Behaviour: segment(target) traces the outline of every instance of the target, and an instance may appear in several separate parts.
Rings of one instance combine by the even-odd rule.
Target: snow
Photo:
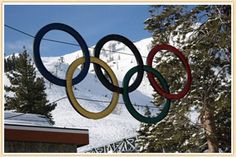
[[[190,112],[187,117],[190,117],[188,118],[192,121],[190,122],[197,124],[199,121],[199,117],[200,113],[194,108],[196,107],[192,107]]]
[[[84,129],[89,129],[89,145],[78,148],[78,152],[84,152],[93,148],[102,146],[126,138],[132,137],[137,135],[136,130],[139,128],[140,122],[133,118],[129,113],[123,103],[122,95],[120,94],[119,103],[113,112],[103,119],[95,120],[89,119],[82,116],[76,111],[74,109],[70,103],[66,95],[65,87],[58,86],[51,83],[45,79],[47,98],[50,102],[57,101],[57,106],[53,112],[52,110],[52,115],[55,122],[55,126],[60,127],[64,127]],[[136,61],[134,56],[127,46],[121,43],[112,41],[105,44],[103,48],[107,50],[119,51],[114,53],[115,52],[102,51],[100,58],[106,62],[112,69],[117,77],[120,86],[122,86],[122,82],[125,75],[128,70],[137,65]],[[75,95],[76,97],[88,99],[94,99],[104,101],[110,101],[112,96],[112,92],[102,85],[94,72],[92,63],[90,65],[89,72],[85,79],[78,84],[73,86]],[[43,62],[48,70],[59,77],[65,79],[67,69],[74,60],[82,56],[82,51],[75,51],[77,52],[70,53],[63,56],[53,57],[42,57]],[[130,100],[138,105],[147,105],[152,106],[152,98],[153,90],[145,74],[142,82],[138,88],[133,92],[130,93]],[[86,109],[92,112],[98,112],[103,110],[109,103],[96,102],[79,99],[77,101]],[[134,43],[137,47],[143,57],[143,62],[146,63],[146,57],[150,50],[152,38],[148,38]],[[5,86],[11,84],[4,75]],[[75,76],[80,72],[80,68],[78,68],[73,76]],[[134,75],[130,82],[132,83],[136,76]],[[60,62],[60,57],[63,57],[64,62]],[[42,75],[37,71],[37,76],[42,77]],[[93,52],[93,48],[90,48],[91,56]],[[32,117],[26,117],[26,119],[32,119]],[[57,100],[62,98],[66,98],[59,101]],[[129,55],[122,54],[127,52]],[[138,112],[143,113],[142,109]]]
[[[57,102],[57,106],[52,114],[56,127],[61,127],[83,129],[89,129],[89,145],[84,146],[77,149],[78,152],[85,152],[93,148],[95,148],[115,142],[127,138],[136,136],[140,125],[140,122],[133,118],[127,110],[123,102],[122,95],[119,95],[119,102],[113,112],[104,118],[97,120],[88,119],[80,115],[71,105],[67,97],[65,88],[51,83],[45,79],[47,98],[50,102]],[[92,63],[90,65],[89,72],[83,81],[78,84],[73,86],[75,96],[82,107],[92,112],[99,112],[106,108],[108,104],[95,101],[88,101],[83,99],[100,100],[110,102],[112,97],[112,92],[102,85],[94,71]],[[105,44],[102,51],[101,50],[100,58],[109,65],[114,72],[118,80],[119,86],[122,86],[123,79],[128,70],[137,65],[136,61],[134,56],[127,46],[121,43],[112,41]],[[60,78],[65,79],[67,70],[69,66],[73,61],[82,56],[82,51],[80,50],[75,52],[69,53],[63,56],[53,57],[42,57],[43,63],[50,72]],[[146,106],[155,106],[150,102],[154,100],[152,99],[153,90],[147,78],[145,73],[141,85],[133,92],[129,93],[131,101],[134,104]],[[26,114],[17,117],[21,119],[13,119],[12,117],[10,122],[5,119],[5,123],[16,123],[34,125],[48,125],[48,122],[42,123],[40,117],[34,117],[31,115]],[[148,38],[134,43],[140,52],[143,59],[144,64],[146,64],[146,59],[151,47],[152,38]],[[193,123],[198,123],[199,112],[192,108],[190,113],[187,115]],[[5,74],[4,77],[4,85],[11,85]],[[144,114],[145,108],[141,108],[135,107],[138,112]],[[74,73],[74,77],[79,74],[81,67],[80,65]],[[173,59],[173,56],[160,58],[162,61],[170,59]],[[159,112],[159,108],[152,111],[152,116]],[[90,50],[90,55],[93,56],[93,52],[94,46],[88,49]],[[135,80],[136,74],[131,79],[130,84]],[[11,112],[6,112],[5,117],[10,116]],[[218,69],[211,69],[217,74]],[[37,76],[42,77],[42,75],[37,71]],[[188,34],[186,38],[189,38],[192,34]],[[59,58],[64,58],[62,63]],[[148,145],[147,145],[140,149],[145,149]],[[11,96],[12,93],[5,93]]]
[[[59,102],[57,107],[52,113],[55,120],[55,125],[65,127],[72,127],[89,129],[89,137],[90,145],[78,148],[78,152],[83,152],[92,148],[97,147],[104,145],[126,138],[136,136],[136,131],[140,123],[130,115],[126,108],[123,104],[117,104],[121,107],[117,109],[117,107],[113,113],[102,119],[98,120],[92,120],[84,117],[77,113],[69,103],[68,98]],[[92,63],[90,66],[89,73],[83,81],[79,84],[74,86],[77,90],[74,90],[75,95],[79,97],[91,99],[111,101],[112,93],[101,84],[96,75],[93,69]],[[133,55],[125,55],[125,54],[110,52],[105,51],[105,52],[100,54],[100,58],[106,62],[112,69],[116,75],[119,81],[119,85],[122,86],[122,81],[126,72],[131,68],[136,65],[135,58]],[[151,101],[151,95],[153,91],[152,87],[149,84],[147,78],[144,78],[143,82],[138,89],[130,94],[131,99],[135,104],[145,105]],[[81,57],[82,53],[83,52],[79,51],[74,53],[63,55],[64,62],[62,70],[58,75],[59,77],[64,78],[68,65],[72,63],[75,58]],[[83,100],[77,100],[81,105],[88,110],[94,112],[98,112],[104,109],[108,104],[101,103],[97,102],[91,102]],[[53,85],[50,90],[47,87],[47,92],[49,96],[50,102],[66,95],[64,87],[60,87]],[[115,51],[119,51],[127,53],[132,54],[132,53],[127,47],[122,44],[115,42],[109,42],[104,45],[104,49],[111,50],[111,45],[116,45],[112,47]],[[134,43],[140,51],[142,56],[146,56],[149,51],[149,47],[145,46],[151,43],[151,39],[147,39]],[[51,68],[53,63],[49,62],[52,58],[44,58],[47,67]],[[123,102],[121,94],[120,96],[119,102]],[[111,55],[114,60],[109,61]],[[59,57],[52,59],[55,61],[57,61]],[[77,70],[77,74],[80,72]],[[132,79],[136,79],[133,76]],[[119,112],[116,110],[120,110]]]
[[[10,124],[25,125],[42,126],[51,126],[51,125],[46,117],[42,115],[36,114],[32,114],[26,113],[28,114],[14,112],[12,111],[5,111],[4,114],[4,124]]]

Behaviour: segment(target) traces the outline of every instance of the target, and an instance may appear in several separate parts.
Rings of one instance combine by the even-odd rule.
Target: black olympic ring
[[[118,41],[128,46],[133,53],[137,62],[137,63],[140,68],[138,69],[143,69],[143,61],[140,53],[137,48],[130,40],[123,36],[115,34],[110,34],[112,35],[108,35],[99,40],[95,47],[94,54],[95,57],[99,58],[100,53],[103,46],[106,42],[113,40]],[[94,69],[96,73],[96,74],[103,85],[110,90],[114,92],[114,91],[117,92],[121,94],[123,92],[123,88],[116,86],[113,84],[108,80],[107,79],[102,72],[101,68],[98,64],[94,64]],[[144,72],[144,70],[138,70],[138,72],[137,76],[132,85],[128,87],[128,92],[132,92],[133,91],[139,86],[142,81]]]

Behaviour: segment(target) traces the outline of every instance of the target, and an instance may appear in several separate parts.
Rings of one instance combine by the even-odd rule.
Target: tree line
[[[191,152],[195,153],[200,152],[231,152],[231,59],[231,5],[198,5],[194,6],[180,5],[161,5],[159,6],[152,6],[149,12],[151,16],[145,22],[145,29],[152,33],[153,41],[153,45],[164,43],[172,44],[185,54],[190,64],[193,80],[190,91],[183,99],[173,101],[168,116],[162,121],[156,125],[141,124],[138,133],[138,137],[137,144],[140,152]],[[176,56],[168,52],[161,52],[160,55],[155,57],[156,67],[167,80],[170,87],[170,92],[175,93],[183,88],[186,80],[185,70],[180,61]],[[160,108],[160,102],[163,102],[164,98],[160,97],[158,93],[153,93],[153,103]],[[195,112],[195,120],[191,117]]]

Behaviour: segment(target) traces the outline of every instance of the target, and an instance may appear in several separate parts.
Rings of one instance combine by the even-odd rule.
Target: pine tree
[[[224,152],[231,152],[231,104],[230,100],[231,90],[231,73],[230,69],[231,55],[231,5],[210,5],[188,6],[174,6],[168,5],[166,6],[153,6],[150,11],[151,17],[145,21],[146,27],[153,35],[153,45],[160,43],[167,43],[172,44],[186,55],[190,63],[193,79],[190,92],[184,98],[180,100],[173,101],[168,116],[153,129],[152,133],[158,140],[152,144],[156,146],[157,153],[163,149],[167,152],[201,152],[205,151],[210,152],[219,152],[219,148]],[[170,87],[171,94],[179,89],[181,90],[186,80],[185,71],[180,63],[179,59],[170,53],[162,53],[154,59],[157,64],[157,69],[166,79]],[[199,114],[198,121],[193,123],[189,117],[193,110]],[[159,100],[158,94],[154,94],[154,99]],[[149,142],[147,138],[144,144]]]
[[[4,72],[8,72],[9,70],[6,68],[9,67],[8,64],[7,60],[8,59],[4,58]]]
[[[135,143],[136,143],[136,146],[139,152],[147,152],[147,150],[152,151],[156,150],[152,147],[154,147],[153,142],[153,135],[152,137],[151,132],[153,128],[151,124],[142,123],[141,122],[140,127],[137,131],[138,134],[137,139]],[[148,117],[151,116],[151,113],[148,107],[146,107],[144,111],[144,115]],[[148,143],[147,141],[148,138]]]
[[[8,72],[15,69],[15,65],[16,65],[18,60],[16,58],[14,52],[12,55],[5,58],[4,59],[4,72]]]
[[[45,92],[46,87],[45,86],[43,78],[40,78],[36,77],[36,72],[26,50],[23,51],[23,52],[19,54],[19,57],[15,58],[17,64],[14,64],[15,66],[14,70],[10,70],[12,71],[6,73],[7,77],[8,78],[10,82],[10,86],[5,86],[5,91],[7,92],[5,95],[5,110],[13,110],[18,112],[27,113],[33,113],[45,115],[49,119],[52,124],[54,124],[51,113],[50,112],[56,107],[56,103],[48,103],[47,96]]]

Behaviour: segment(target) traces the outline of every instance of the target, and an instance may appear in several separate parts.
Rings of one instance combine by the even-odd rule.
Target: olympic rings
[[[171,100],[167,99],[161,112],[157,117],[146,117],[137,112],[131,103],[128,93],[128,85],[130,80],[134,73],[138,71],[139,69],[139,67],[137,66],[135,67],[134,67],[127,72],[123,80],[123,89],[124,87],[123,95],[123,99],[125,103],[126,107],[131,115],[138,120],[142,122],[149,123],[156,123],[162,120],[168,113],[170,106],[170,101]],[[144,68],[144,71],[150,72],[152,73],[157,77],[161,84],[164,89],[169,92],[169,87],[166,81],[160,73],[156,70],[148,66],[144,65],[143,70]]]
[[[119,98],[119,94],[123,94],[123,100],[125,104],[127,109],[133,117],[142,122],[149,123],[156,123],[160,121],[167,115],[170,108],[171,100],[174,100],[182,98],[187,94],[190,89],[192,79],[190,67],[187,60],[182,52],[172,46],[164,44],[156,45],[150,52],[147,57],[147,65],[144,65],[141,55],[137,48],[130,40],[123,36],[119,35],[111,34],[106,36],[99,40],[95,47],[94,53],[94,57],[90,56],[90,54],[86,43],[80,34],[75,30],[71,27],[64,24],[58,23],[53,23],[45,26],[39,30],[35,37],[33,48],[34,59],[36,66],[41,74],[48,80],[53,83],[60,86],[64,86],[69,100],[73,107],[78,113],[87,118],[94,119],[99,119],[104,117],[108,115],[113,111],[117,104]],[[55,76],[47,70],[43,63],[41,59],[40,52],[40,44],[42,39],[45,34],[52,30],[59,30],[64,31],[68,33],[73,37],[74,37],[81,47],[84,56],[72,62],[67,71],[66,75],[66,79],[61,79]],[[88,111],[82,107],[76,99],[73,91],[72,86],[77,84],[81,82],[86,76],[88,72],[90,66],[90,62],[94,63],[94,70],[102,84],[108,89],[113,92],[112,99],[110,103],[103,111],[99,112],[92,112]],[[184,66],[187,73],[187,82],[184,87],[182,91],[176,94],[170,94],[169,87],[166,81],[160,73],[156,69],[152,68],[152,62],[155,55],[159,50],[167,50],[172,52],[178,57],[179,57]],[[121,42],[127,46],[132,51],[134,55],[138,65],[130,69],[126,74],[123,80],[123,87],[119,87],[117,78],[111,68],[103,61],[99,58],[100,52],[105,43],[112,40],[115,40]],[[165,97],[165,101],[164,106],[161,112],[158,116],[154,117],[146,117],[137,112],[130,101],[129,94],[131,92],[138,88],[138,87],[142,81],[144,74],[145,70],[151,85],[157,93],[158,92],[161,96]],[[74,72],[80,64],[84,65],[79,75],[74,78],[73,77]],[[134,73],[137,72],[137,76],[133,84],[129,86],[129,82]],[[107,79],[102,72],[101,67],[107,72],[110,78],[111,82]],[[154,77],[158,79],[161,85],[161,87],[158,85]]]
[[[98,119],[102,118],[106,116],[112,112],[116,106],[118,102],[119,97],[119,93],[115,92],[113,92],[113,96],[111,102],[108,107],[103,110],[103,111],[96,113],[85,110],[78,102],[75,97],[73,92],[72,85],[72,80],[73,74],[77,67],[85,62],[85,58],[80,58],[76,60],[70,65],[66,75],[67,76],[66,83],[66,87],[67,95],[72,105],[77,112],[83,116],[92,119]],[[95,63],[103,67],[111,78],[113,84],[118,85],[118,81],[114,73],[110,67],[103,61],[95,57],[90,57],[90,61],[93,63]]]
[[[36,35],[35,38],[33,46],[33,51],[34,59],[36,66],[41,74],[48,80],[53,83],[60,86],[66,86],[66,80],[61,79],[57,77],[56,77],[49,72],[44,65],[41,59],[40,52],[40,44],[43,37],[46,33],[52,30],[61,30],[66,32],[76,39],[76,41],[80,44],[81,48],[86,60],[82,69],[79,75],[73,79],[73,85],[77,84],[85,78],[88,72],[90,64],[90,57],[88,48],[86,43],[80,34],[75,30],[71,27],[67,25],[59,23],[51,23],[53,24],[49,24],[40,29]]]
[[[160,44],[162,45],[157,45],[152,49],[148,55],[147,60],[147,65],[152,67],[152,63],[154,56],[158,51],[163,50],[167,50],[173,52],[176,56],[180,58],[180,59],[184,65],[187,73],[187,82],[184,87],[182,91],[177,94],[171,94],[167,91],[163,90],[157,83],[154,78],[154,76],[152,73],[148,73],[148,78],[152,86],[160,95],[165,97],[169,99],[175,99],[173,100],[179,99],[184,97],[190,89],[191,84],[192,80],[191,72],[190,67],[186,58],[185,57],[179,50],[172,46],[165,44]]]
[[[139,66],[142,67],[139,69],[142,69],[143,63],[143,61],[140,53],[134,44],[128,39],[120,35],[112,34],[104,37],[100,40],[98,42],[95,47],[94,54],[95,57],[99,58],[100,52],[104,44],[109,41],[114,40],[121,42],[130,48],[130,49],[133,53]],[[99,79],[105,87],[107,87],[109,90],[114,91],[121,93],[123,92],[123,88],[121,88],[110,83],[107,79],[103,74],[99,66],[99,65],[94,64],[94,69]],[[131,92],[135,90],[138,87],[142,80],[143,76],[143,70],[139,70],[136,78],[133,83],[128,89],[129,92]]]

